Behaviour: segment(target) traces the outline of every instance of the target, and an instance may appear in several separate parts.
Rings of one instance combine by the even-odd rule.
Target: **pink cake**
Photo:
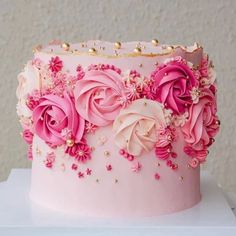
[[[198,44],[190,47],[175,45],[160,45],[156,39],[149,42],[140,42],[114,43],[98,41],[90,41],[71,45],[55,41],[45,47],[39,46],[35,49],[33,60],[29,61],[18,77],[19,85],[17,92],[18,101],[17,110],[23,130],[22,135],[29,147],[27,156],[32,162],[32,176],[30,194],[32,201],[48,208],[79,216],[112,217],[144,217],[172,213],[192,207],[201,200],[200,185],[200,164],[205,162],[209,147],[214,141],[214,137],[219,129],[220,122],[216,114],[216,76],[211,62]]]

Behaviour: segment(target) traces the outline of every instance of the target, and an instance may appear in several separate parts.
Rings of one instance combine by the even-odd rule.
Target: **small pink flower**
[[[78,165],[74,163],[73,163],[71,167],[73,171],[74,170],[77,170],[78,169]]]
[[[92,171],[91,169],[87,168],[86,170],[86,174],[89,175],[91,175]]]
[[[84,178],[84,173],[80,172],[78,174],[79,179],[80,178]]]
[[[112,169],[112,164],[111,166],[110,164],[106,166],[107,171],[111,171]]]
[[[23,131],[23,135],[22,135],[24,139],[27,144],[32,144],[34,134],[33,136],[33,133],[29,130],[27,129]]]
[[[85,129],[86,133],[89,133],[94,134],[98,127],[95,125],[87,121],[86,121],[85,125]]]
[[[45,166],[48,168],[52,168],[53,166],[54,161],[55,163],[55,157],[56,157],[54,152],[49,152],[51,153],[47,153],[45,162]]]
[[[39,100],[34,98],[34,97],[30,95],[27,97],[27,101],[26,104],[31,111],[33,111],[36,106],[37,108],[38,103],[39,105]]]
[[[134,164],[131,169],[132,169],[133,172],[139,172],[141,170],[142,166],[140,163],[141,162],[138,162],[134,163]]]
[[[57,55],[56,57],[52,57],[50,61],[49,62],[49,69],[54,73],[56,73],[62,70],[63,64],[59,57]]]

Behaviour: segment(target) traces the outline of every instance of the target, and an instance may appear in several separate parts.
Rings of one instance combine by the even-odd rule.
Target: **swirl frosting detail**
[[[86,72],[84,78],[78,81],[75,87],[74,92],[76,108],[78,112],[84,119],[97,126],[105,126],[111,124],[119,113],[119,112],[123,105],[122,103],[127,95],[125,93],[126,89],[124,86],[121,75],[116,72],[116,71],[108,69],[103,71],[101,70],[91,70]]]
[[[184,113],[187,107],[192,103],[190,91],[191,91],[193,87],[197,87],[198,81],[191,68],[187,64],[187,63],[180,58],[175,58],[167,63],[159,66],[157,68],[152,75],[154,82],[153,86],[155,87],[156,93],[156,100],[164,104],[168,108],[172,109],[174,113],[179,114]]]
[[[161,126],[165,124],[164,114],[163,113],[162,106],[158,103],[154,101],[145,99],[138,99],[131,103],[127,108],[123,109],[115,120],[113,124],[113,129],[115,132],[115,142],[121,149],[126,149],[128,153],[137,156],[141,155],[143,151],[151,151],[155,144],[157,140],[157,131]]]
[[[59,97],[61,96],[51,94],[43,96],[40,100],[39,105],[34,109],[32,118],[33,118],[34,129],[36,134],[45,141],[51,144],[56,145],[60,145],[65,143],[67,137],[63,133],[66,129],[70,134],[70,138],[74,139],[75,143],[78,143],[81,139],[83,135],[84,131],[85,122],[83,118],[79,116],[74,106],[74,103],[68,94],[64,92],[64,97]]]

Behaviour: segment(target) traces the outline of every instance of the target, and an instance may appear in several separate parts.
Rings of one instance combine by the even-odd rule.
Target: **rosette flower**
[[[84,78],[78,81],[77,82],[74,91],[75,100],[76,108],[78,112],[84,119],[97,126],[105,126],[111,124],[119,113],[120,109],[121,109],[126,98],[126,89],[123,83],[121,75],[113,70],[110,69],[106,70],[91,70],[86,72]]]
[[[206,88],[201,91],[201,95],[198,103],[192,104],[189,110],[189,116],[186,122],[182,128],[185,140],[193,149],[198,150],[202,150],[208,146],[212,143],[212,139],[217,133],[219,129],[219,121],[216,115],[216,99],[214,94],[211,89]]]
[[[137,156],[141,155],[143,151],[151,151],[157,141],[157,131],[161,126],[165,124],[164,114],[162,108],[160,104],[154,101],[145,99],[138,99],[133,102],[126,108],[122,110],[115,120],[113,124],[113,129],[115,132],[115,142],[120,148],[125,149],[128,153],[132,155]]]
[[[186,62],[181,59],[176,59],[168,62],[168,63],[158,66],[156,70],[152,74],[152,78],[154,82],[153,85],[155,88],[156,94],[155,99],[159,102],[163,103],[166,107],[170,109],[176,114],[181,114],[185,112],[186,108],[192,103],[190,91],[191,91],[193,87],[198,87],[198,81],[192,69],[188,66]]]
[[[16,91],[16,95],[19,101],[18,100],[17,107],[17,113],[19,116],[30,117],[32,114],[31,110],[28,108],[27,103],[27,98],[30,93],[34,90],[39,88],[39,72],[37,68],[32,64],[32,61],[28,61],[23,71],[19,74],[17,78],[18,80],[18,86]]]
[[[65,92],[63,97],[51,94],[43,96],[40,100],[39,104],[33,111],[33,121],[35,133],[46,142],[55,145],[59,145],[63,144],[69,140],[69,142],[67,142],[70,146],[74,143],[78,143],[81,139],[84,133],[85,121],[82,117],[80,117],[75,108],[74,103],[71,97]],[[64,135],[66,129],[68,135]]]

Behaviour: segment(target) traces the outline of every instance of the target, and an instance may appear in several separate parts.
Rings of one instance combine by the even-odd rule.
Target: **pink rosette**
[[[78,112],[84,119],[97,126],[105,126],[111,124],[118,114],[123,105],[126,97],[126,90],[122,80],[122,76],[113,70],[109,69],[107,70],[91,70],[86,72],[84,78],[78,81],[77,82],[74,91],[75,100],[76,108]]]
[[[212,86],[210,89],[206,88],[201,91],[201,95],[199,99],[198,103],[193,103],[189,110],[189,116],[186,122],[182,128],[185,140],[194,150],[203,150],[212,143],[212,139],[217,133],[219,129],[219,121],[216,115],[216,100],[215,96],[214,91],[211,90]]]
[[[153,85],[154,88],[152,90],[156,92],[155,100],[156,100],[164,104],[166,108],[172,109],[174,113],[179,114],[184,113],[186,109],[192,102],[190,91],[191,91],[193,87],[198,87],[198,81],[192,69],[188,66],[186,62],[180,58],[175,58],[177,59],[172,60],[165,64],[158,66],[156,70],[152,74],[152,78],[154,82]]]
[[[84,132],[85,123],[84,119],[80,117],[75,108],[74,103],[71,97],[65,92],[63,97],[56,95],[51,94],[43,96],[40,100],[38,106],[34,109],[32,118],[33,118],[34,129],[36,134],[46,142],[55,145],[59,145],[64,144],[67,139],[70,138],[70,144],[77,143],[81,140]],[[64,135],[66,129],[68,135]]]

